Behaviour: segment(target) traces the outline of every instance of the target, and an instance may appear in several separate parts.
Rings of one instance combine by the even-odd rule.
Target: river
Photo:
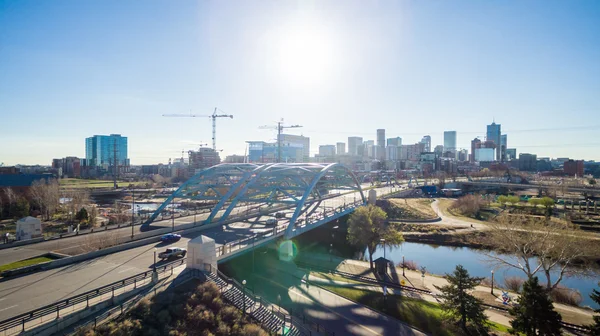
[[[406,261],[411,260],[416,262],[419,267],[425,266],[428,273],[437,274],[442,275],[446,273],[450,273],[454,270],[456,265],[461,264],[467,269],[472,276],[485,277],[491,277],[492,266],[485,260],[485,256],[479,250],[466,247],[454,247],[433,245],[409,242],[404,242],[401,246],[396,248],[387,246],[385,250],[385,257],[397,264],[401,262],[404,254]],[[596,309],[600,307],[591,300],[590,295],[593,289],[598,289],[598,281],[600,281],[600,274],[596,273],[593,278],[566,277],[561,281],[561,285],[574,289],[579,290],[582,296],[582,306],[589,306]],[[522,271],[510,268],[495,269],[494,276],[494,282],[503,286],[504,282],[504,277],[511,276],[526,277]],[[384,256],[384,249],[380,246],[376,251],[373,258],[374,259]],[[544,284],[546,279],[542,272],[538,272],[538,277]],[[553,275],[552,280],[556,279],[556,275]]]

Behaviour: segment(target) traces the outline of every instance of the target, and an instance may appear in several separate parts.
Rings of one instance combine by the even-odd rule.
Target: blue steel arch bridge
[[[212,207],[208,216],[202,223],[202,225],[223,223],[231,217],[239,207],[254,207],[261,214],[269,214],[285,208],[293,213],[285,229],[284,236],[289,239],[305,230],[296,230],[298,225],[304,222],[307,217],[323,208],[321,205],[346,193],[354,192],[359,198],[350,204],[338,204],[336,208],[331,210],[329,220],[342,216],[352,211],[356,205],[367,203],[358,178],[346,166],[336,163],[325,164],[321,163],[312,163],[232,164],[222,163],[199,172],[184,183],[164,201],[142,226],[147,227],[171,205],[175,199],[194,201],[211,201],[216,204]]]

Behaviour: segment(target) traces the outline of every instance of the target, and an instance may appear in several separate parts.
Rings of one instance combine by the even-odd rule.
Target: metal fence
[[[0,333],[3,335],[14,335],[37,327],[65,316],[91,307],[102,302],[113,299],[116,296],[149,284],[152,282],[152,275],[154,271],[150,270],[98,288],[51,304],[13,317],[0,322]],[[173,268],[185,263],[185,259],[181,259],[161,266],[155,269],[159,279],[167,277],[173,274]]]

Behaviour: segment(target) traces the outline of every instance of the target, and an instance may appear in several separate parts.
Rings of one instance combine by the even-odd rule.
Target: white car
[[[168,248],[163,252],[159,253],[159,258],[162,260],[180,256],[184,258],[187,252],[188,251],[184,248],[174,247],[170,248]]]

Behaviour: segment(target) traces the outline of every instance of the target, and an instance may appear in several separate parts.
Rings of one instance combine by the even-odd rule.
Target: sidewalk
[[[303,281],[298,285],[289,286],[287,282],[297,284],[299,279],[306,273],[296,268],[286,268],[282,265],[277,265],[285,268],[280,277],[281,283],[274,280],[261,277],[263,281],[270,282],[286,291],[293,304],[292,309],[301,309],[307,315],[337,335],[366,335],[370,336],[377,335],[425,335],[424,333],[409,326],[400,321],[337,295],[318,286],[312,286]],[[311,277],[309,281],[319,278]]]
[[[369,262],[341,258],[324,254],[305,252],[298,260],[308,264],[316,265],[320,267],[334,269],[339,271],[376,279],[369,267]],[[433,294],[439,294],[439,291],[434,286],[443,286],[447,284],[446,280],[439,275],[426,274],[424,279],[419,271],[413,271],[405,269],[405,276],[402,276],[402,268],[396,268],[396,271],[401,279],[405,279],[407,286],[430,290]],[[577,315],[578,319],[588,320],[585,324],[589,324],[593,323],[593,312],[581,308],[555,303],[554,305],[556,310],[563,315],[564,320],[566,315]],[[502,289],[494,288],[495,299],[490,292],[492,288],[480,285],[475,288],[476,296],[485,298],[485,303],[497,305],[500,307],[508,308],[510,307],[502,304]],[[487,309],[486,312],[492,321],[509,326],[510,316],[506,313],[491,309]],[[421,295],[421,299],[434,302],[436,300],[432,297],[427,295]],[[510,292],[510,297],[514,301],[518,298],[518,294]],[[377,291],[382,291],[381,287]],[[322,280],[329,281],[325,279],[319,278]],[[390,289],[387,290],[391,293]]]

